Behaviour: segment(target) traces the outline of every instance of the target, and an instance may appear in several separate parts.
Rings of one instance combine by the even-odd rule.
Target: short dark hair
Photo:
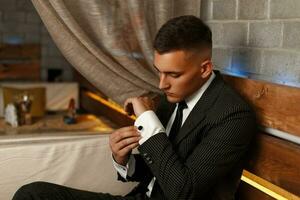
[[[212,34],[210,29],[200,18],[190,15],[185,15],[183,16],[175,17],[166,22],[159,30],[155,38],[153,46],[156,51],[161,54],[169,52],[176,50],[201,50],[203,47],[211,49],[212,47]]]

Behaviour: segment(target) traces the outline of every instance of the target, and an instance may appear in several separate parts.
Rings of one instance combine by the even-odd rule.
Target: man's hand
[[[130,127],[124,127],[117,130],[113,132],[110,136],[109,141],[113,156],[116,162],[121,165],[126,166],[127,163],[132,150],[133,149],[137,147],[139,145],[138,141],[139,141],[141,137],[136,127],[132,126],[128,126]]]
[[[124,105],[124,109],[129,115],[134,114],[138,117],[144,112],[148,110],[154,110],[155,108],[155,103],[151,98],[142,96],[140,97],[135,97],[129,98],[125,101]]]

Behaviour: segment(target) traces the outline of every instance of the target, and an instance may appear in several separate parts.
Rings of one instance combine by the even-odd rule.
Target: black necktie
[[[183,114],[183,109],[187,108],[187,105],[185,101],[180,101],[178,105],[175,119],[173,123],[169,134],[169,138],[172,143],[175,137],[179,131],[181,127]]]

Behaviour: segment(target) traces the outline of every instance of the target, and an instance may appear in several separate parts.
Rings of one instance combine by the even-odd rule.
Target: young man
[[[114,165],[118,172],[119,179],[123,181],[140,181],[139,185],[125,197],[115,196],[81,191],[47,183],[35,183],[25,186],[18,191],[14,199],[24,199],[26,192],[28,199],[43,199],[44,195],[49,199],[196,199],[233,199],[241,175],[243,159],[248,148],[255,129],[255,118],[249,106],[228,86],[224,83],[219,73],[213,70],[211,60],[212,42],[210,29],[199,18],[192,16],[182,16],[169,20],[159,31],[154,42],[154,65],[158,72],[160,77],[159,87],[165,94],[155,112],[152,100],[146,97],[135,97],[128,99],[125,103],[125,109],[129,112],[134,112],[137,118],[134,126],[126,127],[117,130],[111,134],[110,139]],[[131,154],[131,150],[138,146],[139,154]],[[30,194],[37,198],[31,198]],[[39,191],[34,193],[33,189]]]

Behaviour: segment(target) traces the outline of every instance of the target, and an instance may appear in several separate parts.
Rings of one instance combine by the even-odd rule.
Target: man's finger
[[[134,126],[127,126],[129,127],[125,127],[118,129],[111,133],[110,137],[113,138],[120,135],[121,134],[123,134],[123,132],[132,131],[136,130],[138,129]]]
[[[132,130],[132,128],[128,129],[125,131],[119,131],[115,133],[114,132],[112,136],[111,134],[110,140],[111,142],[116,143],[126,138],[132,137],[136,137],[141,135],[140,134],[135,126]]]
[[[142,138],[139,136],[135,137],[131,137],[121,140],[117,143],[114,146],[117,151],[119,151],[134,143],[136,143]]]
[[[139,143],[137,142],[135,143],[133,143],[120,150],[118,153],[120,156],[125,156],[126,155],[132,150],[138,146],[139,146]]]

